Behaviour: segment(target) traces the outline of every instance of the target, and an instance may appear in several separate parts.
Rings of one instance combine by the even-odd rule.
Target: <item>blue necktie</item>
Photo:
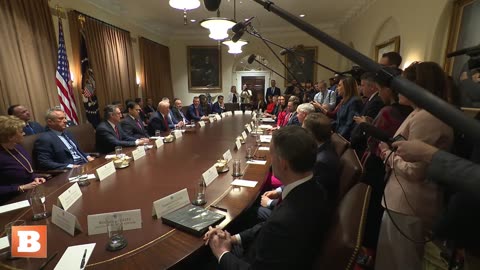
[[[76,152],[78,156],[80,156],[82,160],[86,163],[88,162],[88,161],[78,149],[74,142],[71,140],[70,139],[65,133],[62,133],[62,135],[70,145],[75,152]]]

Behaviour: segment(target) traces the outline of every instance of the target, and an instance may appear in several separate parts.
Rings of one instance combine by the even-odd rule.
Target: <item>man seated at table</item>
[[[151,136],[154,136],[156,131],[167,132],[173,129],[175,129],[175,124],[174,124],[169,116],[170,108],[169,110],[170,105],[168,101],[164,100],[158,104],[157,111],[153,113],[151,118],[150,119],[148,127],[148,131]]]
[[[173,120],[174,124],[178,124],[181,122],[182,122],[182,126],[188,123],[188,121],[182,110],[183,106],[182,107],[182,102],[179,98],[175,98],[174,100],[174,104],[172,107],[171,112],[173,116]]]
[[[322,184],[326,191],[329,200],[335,200],[337,196],[339,185],[338,180],[339,158],[331,141],[331,120],[323,114],[319,113],[309,113],[303,121],[303,127],[312,133],[316,140],[317,144],[317,156],[313,171],[314,179],[321,184]],[[257,213],[257,218],[260,222],[266,220],[270,215],[275,206],[277,206],[283,190],[283,186],[274,190],[268,191],[263,194],[261,198],[261,207],[258,208]]]
[[[61,108],[55,107],[47,111],[46,118],[47,127],[34,143],[34,156],[37,161],[38,168],[42,170],[55,170],[72,169],[95,159],[86,154],[80,149],[78,144],[71,134],[65,130],[66,128],[67,121],[65,113]]]
[[[212,107],[212,113],[222,114],[225,110],[224,97],[223,95],[219,95],[217,99],[217,102],[214,103]]]
[[[196,95],[193,99],[193,104],[191,104],[188,108],[187,115],[187,119],[190,121],[195,121],[206,120],[209,118],[205,116],[203,111],[200,105],[200,98],[197,96]]]
[[[328,228],[331,214],[331,208],[326,198],[324,189],[313,178],[312,170],[315,163],[317,151],[315,140],[307,130],[297,126],[289,126],[274,132],[270,149],[273,172],[285,186],[282,196],[282,202],[273,212],[268,220],[236,235],[231,236],[228,232],[215,228],[210,228],[204,238],[218,261],[220,269],[311,269],[315,256],[319,251]],[[240,245],[245,248],[244,254],[235,254]]]
[[[17,117],[24,121],[25,122],[25,126],[23,130],[25,136],[30,135],[41,133],[45,131],[44,127],[37,122],[33,121],[31,121],[31,116],[29,111],[25,106],[16,104],[18,105],[13,105],[9,107],[7,111],[8,115],[12,115]]]
[[[118,107],[114,105],[107,105],[104,110],[104,120],[97,126],[96,131],[96,145],[97,151],[103,154],[106,154],[114,151],[116,146],[122,146],[127,147],[132,146],[142,145],[149,142],[149,138],[143,138],[137,139],[133,137],[126,135],[119,124],[121,120],[122,113]]]
[[[149,137],[140,116],[141,108],[139,104],[131,101],[127,103],[127,109],[128,113],[126,117],[120,122],[120,126],[121,126],[126,135],[139,139]]]

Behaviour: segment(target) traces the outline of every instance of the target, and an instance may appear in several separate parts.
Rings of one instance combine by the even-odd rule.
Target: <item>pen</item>
[[[39,270],[43,270],[47,265],[50,262],[55,258],[58,253],[59,252],[55,252],[54,254],[47,259],[47,261],[46,261],[40,266]]]
[[[227,209],[225,208],[219,207],[214,205],[210,205],[210,207],[217,209],[222,211],[227,212]]]
[[[87,249],[85,249],[84,252],[81,263],[80,268],[81,269],[83,269],[85,265],[85,261],[86,257]]]

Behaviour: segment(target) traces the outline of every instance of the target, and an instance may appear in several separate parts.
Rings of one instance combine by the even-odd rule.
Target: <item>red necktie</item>
[[[119,131],[117,126],[115,126],[114,130],[115,128],[115,132],[116,134],[118,139],[120,139],[120,136]]]
[[[136,119],[137,126],[142,130],[143,130],[141,125],[139,121],[137,120]]]
[[[195,108],[197,118],[198,116],[199,118],[199,112],[198,108]]]

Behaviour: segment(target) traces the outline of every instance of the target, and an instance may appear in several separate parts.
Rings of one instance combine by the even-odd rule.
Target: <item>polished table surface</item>
[[[194,198],[194,192],[201,178],[201,174],[211,167],[230,148],[234,159],[241,159],[244,173],[243,179],[260,181],[254,188],[234,187],[230,185],[233,178],[231,174],[233,160],[228,163],[230,171],[220,175],[208,187],[206,193],[207,207],[213,204],[228,209],[227,213],[211,208],[211,210],[226,214],[226,218],[219,226],[224,227],[250,206],[258,195],[268,171],[270,161],[265,165],[247,165],[245,157],[246,148],[250,146],[256,152],[255,139],[250,136],[239,151],[235,150],[235,139],[245,128],[245,124],[251,122],[251,116],[243,115],[226,117],[214,123],[207,123],[205,127],[197,127],[184,133],[182,137],[171,143],[167,143],[158,149],[154,148],[146,152],[146,157],[131,162],[129,167],[121,169],[101,182],[97,180],[91,180],[91,184],[81,189],[83,195],[68,211],[77,217],[84,231],[72,237],[51,222],[51,218],[37,222],[31,221],[32,213],[29,207],[0,215],[0,225],[2,229],[8,222],[18,219],[27,220],[28,225],[48,225],[48,257],[58,251],[57,257],[45,269],[53,269],[68,246],[90,243],[97,243],[87,267],[93,269],[162,269],[172,267],[198,250],[203,244],[202,239],[163,224],[160,220],[151,216],[153,201],[157,200],[187,187],[190,199]],[[123,231],[128,243],[126,248],[116,252],[106,252],[107,234],[87,236],[87,215],[127,210],[141,209],[142,229]],[[53,178],[42,186],[47,196],[47,209],[51,210],[59,195],[72,185],[67,178],[77,175],[80,170],[76,169]],[[0,268],[13,269],[37,269],[46,259],[27,259],[7,260],[4,252],[0,257]],[[93,173],[95,169],[109,162],[102,157],[84,166],[82,172]],[[25,199],[27,195],[21,195],[13,201]],[[135,149],[125,148],[125,152]],[[262,151],[259,155],[268,154]]]

